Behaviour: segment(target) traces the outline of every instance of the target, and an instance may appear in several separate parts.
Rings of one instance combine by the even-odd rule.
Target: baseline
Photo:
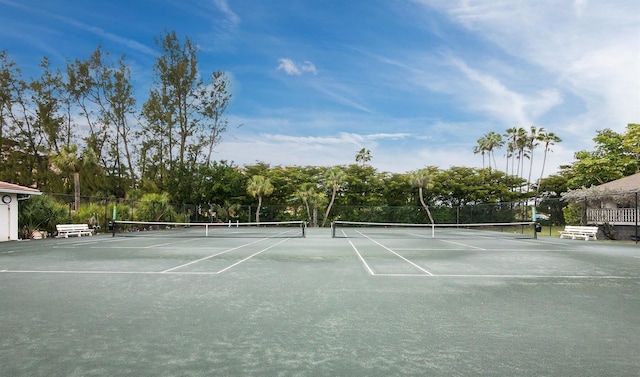
[[[503,275],[497,274],[476,275],[470,274],[444,274],[440,275],[388,273],[376,274],[372,272],[372,276],[385,277],[408,277],[419,278],[442,279],[454,278],[467,279],[561,279],[584,280],[640,280],[640,276],[595,275],[535,275],[527,274],[519,275],[507,274]],[[0,274],[56,274],[61,275],[63,274],[76,275],[162,275],[166,276],[173,275],[219,275],[222,271],[214,272],[190,271],[168,273],[156,271],[92,271],[88,270],[84,271],[78,270],[50,270],[46,271],[40,270],[0,270]],[[276,246],[272,244],[269,248]],[[256,255],[266,250],[256,253]]]

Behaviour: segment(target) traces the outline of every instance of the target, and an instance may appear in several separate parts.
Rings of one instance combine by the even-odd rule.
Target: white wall
[[[11,196],[11,202],[7,204],[0,200],[0,241],[18,240],[18,203],[16,194],[10,194],[0,193],[0,199],[6,195]]]

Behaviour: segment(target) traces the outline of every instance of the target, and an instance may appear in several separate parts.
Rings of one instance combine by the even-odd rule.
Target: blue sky
[[[114,56],[126,54],[142,104],[151,82],[152,65],[158,53],[154,41],[167,30],[175,30],[180,37],[189,36],[199,48],[200,69],[206,77],[214,70],[224,70],[232,80],[232,102],[228,109],[229,128],[217,150],[216,157],[242,165],[262,161],[275,165],[340,165],[353,163],[360,147],[370,149],[373,166],[383,171],[405,172],[425,166],[482,166],[482,158],[472,152],[478,138],[490,131],[502,132],[511,127],[542,127],[559,135],[564,141],[553,147],[545,171],[552,174],[560,164],[571,163],[575,151],[592,148],[596,130],[607,128],[622,132],[628,123],[640,123],[640,3],[636,0],[351,0],[269,0],[113,0],[109,1],[61,0],[0,0],[0,45],[29,77],[36,75],[40,57],[47,55],[54,66],[63,68],[68,60],[87,58],[100,44]],[[533,170],[539,172],[540,154]],[[497,161],[505,161],[501,150]]]

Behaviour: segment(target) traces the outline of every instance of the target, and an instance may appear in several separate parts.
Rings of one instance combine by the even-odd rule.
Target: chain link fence
[[[107,231],[110,223],[114,218],[121,220],[185,222],[255,222],[257,206],[242,204],[202,204],[170,203],[163,201],[148,201],[99,197],[81,197],[79,209],[75,209],[75,201],[73,195],[59,194],[43,194],[44,200],[50,203],[38,205],[54,208],[27,211],[27,217],[22,217],[26,230],[38,228],[53,235],[56,223],[85,223],[99,232]],[[439,206],[435,205],[429,207],[435,222],[442,224],[463,224],[532,221],[535,206],[538,221],[544,226],[563,226],[565,222],[568,202],[555,198],[543,200],[536,204],[530,202],[496,203],[469,205],[457,207]],[[326,226],[334,220],[401,223],[430,223],[429,217],[421,206],[346,206],[334,205],[330,211]],[[309,214],[306,207],[299,202],[293,202],[286,205],[267,204],[260,207],[260,221],[280,221],[303,220],[308,222],[309,226],[318,226],[324,219],[326,208],[309,208]],[[580,208],[580,216],[586,216],[587,210]],[[570,216],[570,221],[577,221]]]

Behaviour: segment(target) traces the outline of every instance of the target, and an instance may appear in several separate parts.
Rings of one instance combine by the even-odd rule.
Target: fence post
[[[638,198],[638,193],[636,190],[635,195],[635,242],[637,245],[638,241]]]

